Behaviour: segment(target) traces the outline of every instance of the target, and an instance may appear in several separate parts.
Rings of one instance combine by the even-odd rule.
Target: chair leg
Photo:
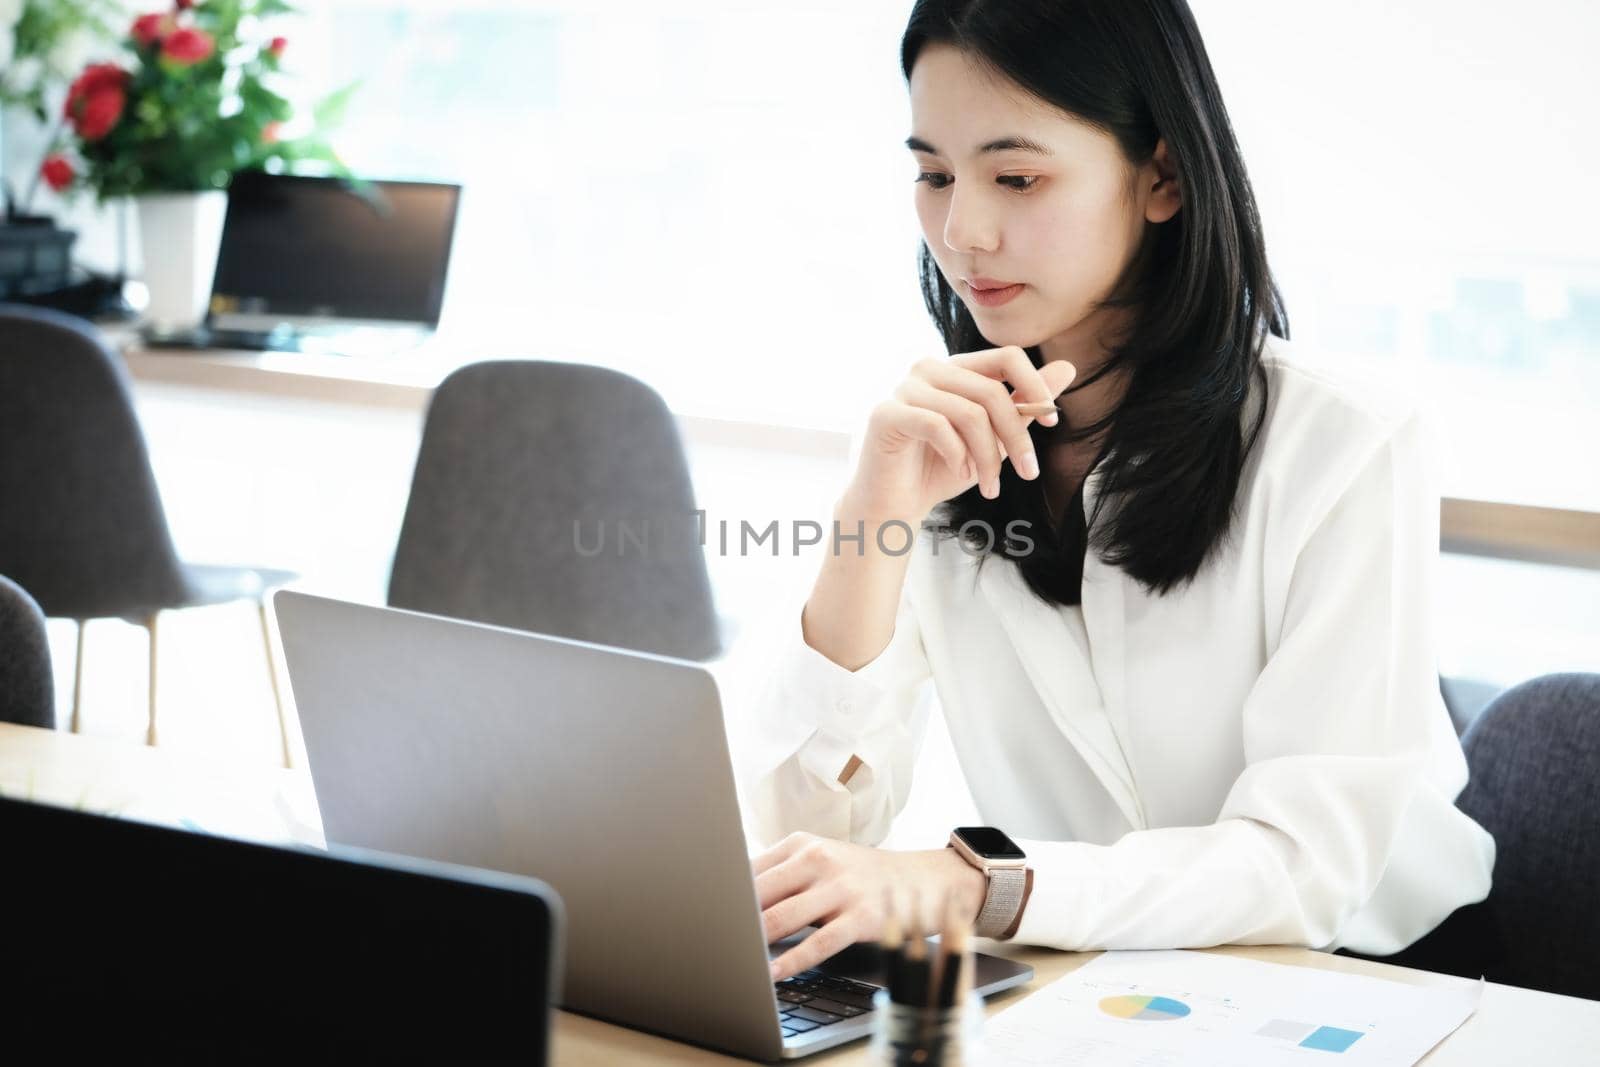
[[[278,717],[283,764],[286,769],[292,767],[291,753],[285,709],[281,694],[272,641],[267,602],[263,597],[258,603],[266,665],[271,685]]]
[[[158,648],[157,631],[158,613],[153,613],[146,621],[145,625],[149,635],[149,678],[148,711],[147,745],[154,746],[158,744],[157,726],[157,678]]]
[[[87,619],[76,620],[77,631],[76,636],[76,649],[74,673],[73,701],[70,722],[70,732],[79,733],[81,729],[81,700],[83,685],[83,668]]]

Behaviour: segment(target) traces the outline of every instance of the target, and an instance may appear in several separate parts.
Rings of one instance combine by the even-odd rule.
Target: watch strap
[[[1027,878],[1027,871],[1021,867],[999,868],[985,868],[988,882],[987,894],[974,926],[974,933],[979,936],[997,939],[1002,938],[1012,927],[1021,909]]]
[[[1015,936],[1020,928],[1023,916],[1026,911],[1033,887],[1034,879],[1034,870],[1031,866],[1026,869],[1026,876],[1021,907],[1009,928],[1001,934],[998,940],[1010,940]]]

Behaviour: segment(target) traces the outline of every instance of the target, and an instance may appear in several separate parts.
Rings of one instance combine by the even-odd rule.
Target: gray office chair
[[[183,563],[176,555],[121,362],[85,320],[43,308],[0,304],[0,569],[28,590],[48,616],[70,618],[78,623],[71,730],[79,730],[86,623],[92,619],[123,618],[147,628],[150,654],[148,744],[157,743],[157,623],[162,611],[248,599],[256,599],[279,718],[285,765],[289,762],[288,734],[274,666],[265,596],[274,587],[294,580],[291,572],[258,568],[205,566]]]
[[[1600,881],[1600,674],[1549,674],[1515,686],[1498,696],[1476,719],[1463,738],[1471,778],[1457,805],[1492,833],[1498,845],[1491,893],[1485,901],[1458,910],[1417,943],[1384,961],[1580,997],[1600,1000],[1600,911],[1593,896]]]
[[[45,617],[38,605],[22,588],[4,576],[0,576],[0,721],[52,729],[55,725],[54,680]]]
[[[722,648],[686,460],[673,417],[658,394],[637,379],[607,368],[558,362],[508,361],[482,362],[459,369],[441,383],[430,404],[391,574],[388,601],[391,606],[695,660],[714,657]]]
[[[1463,737],[1477,717],[1504,688],[1500,686],[1466,677],[1448,677],[1440,675],[1441,693],[1458,737]]]

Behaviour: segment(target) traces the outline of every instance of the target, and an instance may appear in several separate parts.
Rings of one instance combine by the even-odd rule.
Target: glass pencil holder
[[[871,1062],[882,1067],[981,1067],[988,1062],[984,1052],[982,1034],[984,1013],[982,998],[975,992],[953,1007],[926,1013],[919,1007],[891,1002],[888,989],[878,989],[873,998],[875,1024],[870,1043]]]

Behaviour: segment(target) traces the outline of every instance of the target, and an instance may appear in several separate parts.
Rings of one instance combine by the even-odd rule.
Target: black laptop
[[[320,352],[339,355],[385,354],[412,350],[432,337],[440,319],[461,191],[457,183],[342,179],[245,171],[233,177],[206,321],[201,329],[165,336],[147,331],[145,341],[151,345]]]
[[[42,1050],[49,1058],[21,1062],[74,1062],[83,1053],[115,1054],[115,1062],[260,1062],[327,1062],[334,1054],[359,1056],[361,1062],[547,1062],[553,1002],[558,994],[562,905],[547,885],[534,879],[344,848],[331,852],[262,845],[9,799],[0,801],[0,1048]]]

